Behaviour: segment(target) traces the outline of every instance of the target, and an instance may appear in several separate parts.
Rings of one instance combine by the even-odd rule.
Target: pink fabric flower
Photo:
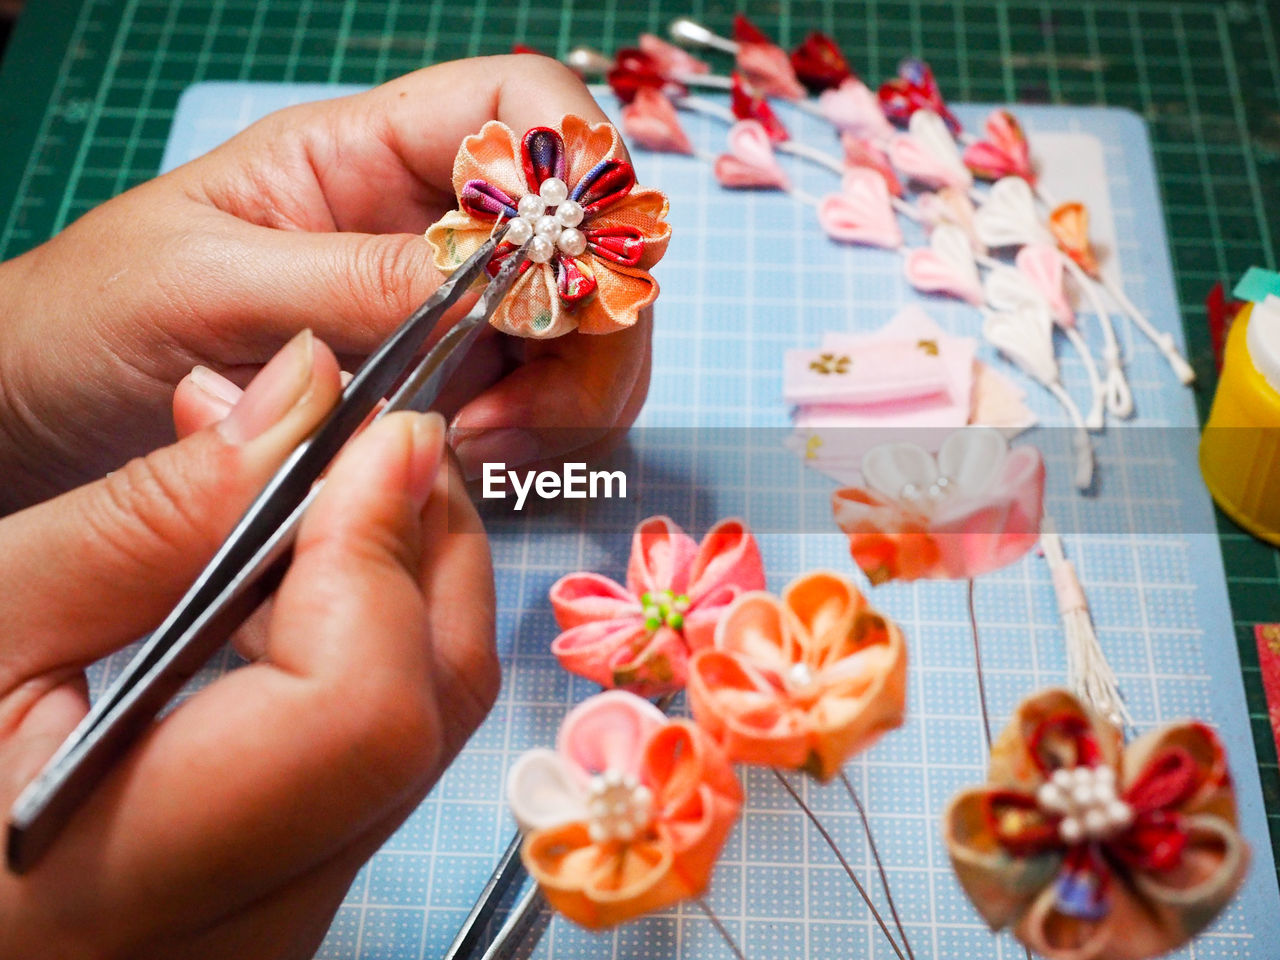
[[[689,720],[667,718],[649,702],[623,691],[610,691],[587,699],[567,714],[557,737],[557,750],[536,749],[523,754],[508,772],[507,791],[512,812],[526,835],[520,855],[551,904],[574,922],[593,929],[609,927],[701,894],[741,808],[742,792],[727,759],[707,735]]]
[[[844,488],[833,493],[834,520],[849,537],[852,558],[875,585],[893,579],[909,581],[921,578],[969,579],[1013,563],[1037,543],[1042,514],[1045,477],[1044,461],[1036,448],[1024,445],[1011,452],[999,431],[983,427],[966,427],[950,435],[943,443],[936,458],[923,448],[907,443],[883,444],[867,452],[860,466],[867,486]]]
[[[710,646],[720,615],[742,592],[763,589],[765,582],[763,563],[754,537],[740,520],[725,520],[716,525],[699,545],[667,517],[658,516],[642,521],[635,531],[625,586],[598,574],[586,572],[568,574],[551,587],[550,600],[561,632],[550,648],[565,669],[610,688],[621,688],[647,696],[656,696],[684,688],[691,651]]]

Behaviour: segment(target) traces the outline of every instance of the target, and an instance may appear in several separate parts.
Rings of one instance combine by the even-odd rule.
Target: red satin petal
[[[560,255],[556,257],[555,265],[557,280],[557,288],[560,299],[571,309],[592,296],[597,288],[597,282],[593,275],[583,269],[581,264],[573,257]]]
[[[660,90],[666,86],[667,82],[661,74],[657,61],[647,53],[635,48],[623,48],[616,52],[613,68],[606,74],[606,80],[617,97],[624,103],[631,103],[640,89],[647,88]]]
[[[842,53],[832,38],[820,32],[814,31],[790,54],[790,61],[798,79],[812,92],[817,93],[827,89],[833,89],[854,75]]]
[[[597,213],[625,197],[635,185],[636,179],[632,166],[625,161],[617,159],[607,159],[596,165],[572,190],[571,197],[582,206],[587,216]]]
[[[584,230],[591,252],[602,259],[627,266],[635,266],[643,256],[645,239],[639,228],[625,226],[615,226]]]
[[[1060,767],[1095,766],[1103,762],[1104,758],[1091,726],[1086,718],[1079,714],[1063,712],[1049,717],[1037,725],[1028,739],[1028,750],[1033,760],[1042,773],[1049,774]],[[1071,756],[1060,756],[1054,748],[1064,746],[1071,752]]]
[[[1137,812],[1175,809],[1188,800],[1198,787],[1198,773],[1194,758],[1185,748],[1173,746],[1163,750],[1149,761],[1125,791],[1123,799]]]
[[[757,120],[763,126],[771,141],[776,142],[784,142],[790,138],[786,129],[764,99],[749,92],[739,74],[736,72],[732,74],[731,101],[731,109],[738,120]]]
[[[735,17],[733,23],[733,39],[739,43],[773,44],[773,40],[766,34],[752,23],[745,15],[738,13]]]

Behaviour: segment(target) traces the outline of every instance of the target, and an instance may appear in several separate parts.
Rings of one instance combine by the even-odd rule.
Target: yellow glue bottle
[[[1209,417],[1201,438],[1199,460],[1204,481],[1219,507],[1245,530],[1280,547],[1280,296],[1270,293],[1244,307],[1233,322],[1226,342],[1223,367]]]

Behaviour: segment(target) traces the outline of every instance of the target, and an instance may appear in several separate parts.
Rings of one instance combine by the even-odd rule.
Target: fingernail
[[[439,413],[430,412],[415,417],[413,428],[413,447],[409,481],[411,495],[419,505],[425,503],[435,483],[441,463],[441,453],[446,426],[444,419]]]
[[[243,391],[232,382],[211,369],[198,364],[191,371],[188,378],[192,385],[222,410],[224,417],[243,396]]]
[[[226,440],[234,444],[244,444],[260,436],[277,423],[307,394],[313,375],[314,339],[310,330],[304,330],[283,347],[254,378],[229,414],[217,427]]]
[[[536,436],[527,430],[516,428],[500,428],[466,436],[454,448],[467,480],[481,476],[485,463],[504,463],[509,468],[534,462],[542,458],[542,446]]]

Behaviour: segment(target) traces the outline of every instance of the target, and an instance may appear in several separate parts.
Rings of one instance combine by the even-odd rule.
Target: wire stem
[[[969,578],[967,587],[968,609],[971,628],[976,670],[978,690],[983,720],[984,731],[987,747],[989,752],[992,745],[992,737],[989,710],[986,696],[978,627],[974,600],[975,590],[975,579]]]
[[[899,960],[907,960],[888,928],[882,916],[873,903],[869,895],[846,858],[840,850],[834,839],[822,824],[810,807],[806,804],[798,792],[777,768],[773,768],[773,773],[802,810],[830,848],[859,893],[890,944]]]
[[[695,901],[699,907],[708,918],[724,940],[738,960],[746,960],[744,953],[723,923],[715,913],[705,899],[700,897]]]
[[[906,934],[891,891],[886,872],[870,827],[869,820],[860,798],[843,768],[840,773],[840,777],[859,814],[890,910],[903,945],[910,960],[915,960],[915,956]]]

